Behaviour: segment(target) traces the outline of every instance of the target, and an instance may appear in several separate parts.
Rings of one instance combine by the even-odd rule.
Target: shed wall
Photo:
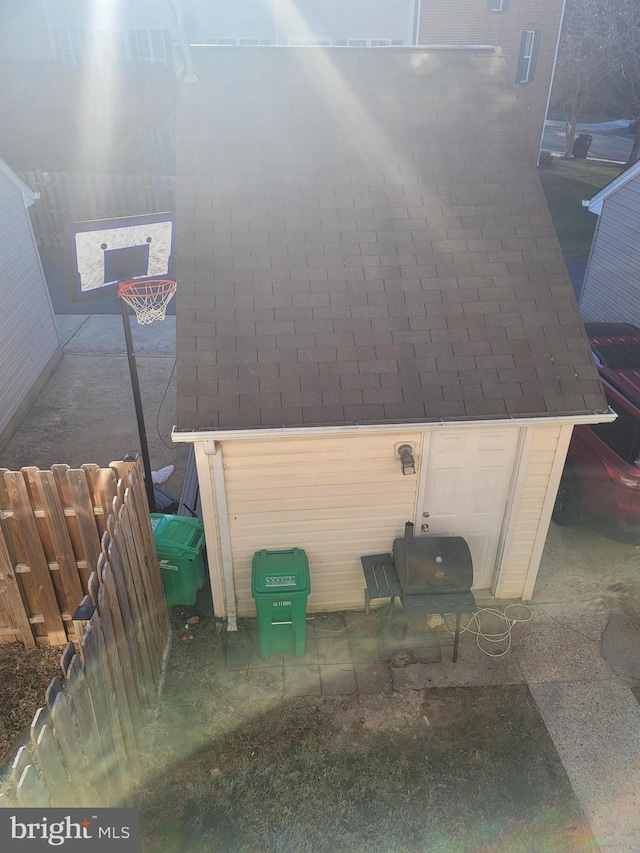
[[[2,340],[3,368],[0,374],[0,446],[9,436],[5,433],[24,400],[45,369],[60,350],[55,320],[26,209],[20,191],[4,176],[0,174],[0,303],[2,310],[0,317],[0,329]]]
[[[604,202],[595,235],[580,301],[581,314],[586,322],[602,321],[630,322],[640,326],[640,248],[639,239],[640,217],[640,180],[635,178],[615,192]]]
[[[538,570],[541,547],[547,535],[549,520],[544,511],[552,488],[558,489],[553,477],[562,470],[566,455],[568,440],[562,441],[563,427],[559,425],[529,427],[522,463],[520,486],[513,498],[514,504],[502,558],[502,570],[495,591],[496,597],[503,599],[529,597],[524,594],[534,582]]]
[[[361,555],[388,551],[394,537],[402,533],[406,521],[414,518],[418,476],[402,476],[399,460],[394,457],[394,448],[400,437],[388,436],[356,436],[352,437],[277,440],[271,441],[247,440],[224,443],[223,450],[237,600],[239,617],[255,613],[251,592],[251,563],[254,552],[261,549],[304,548],[309,558],[312,588],[307,608],[318,611],[362,608],[364,585],[360,560]],[[420,433],[409,432],[401,435],[401,441],[420,443]]]
[[[309,556],[312,582],[309,610],[361,609],[363,605],[363,580],[360,555],[389,552],[393,538],[402,534],[405,521],[415,520],[419,477],[402,475],[393,451],[401,436],[368,436],[229,441],[222,443],[238,613],[240,617],[255,613],[251,592],[251,561],[255,550],[303,547]],[[560,440],[563,427],[556,425],[528,426],[522,463],[517,473],[517,487],[509,508],[498,582],[493,592],[499,598],[519,598],[533,585],[549,521],[545,514],[556,475],[564,463],[567,443]],[[415,443],[419,458],[423,444],[421,432],[406,432],[400,440]]]

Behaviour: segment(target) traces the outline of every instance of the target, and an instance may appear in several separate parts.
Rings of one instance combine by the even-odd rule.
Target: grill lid
[[[473,566],[469,547],[465,539],[459,536],[413,536],[413,524],[406,522],[404,538],[395,539],[393,545],[393,557],[400,583],[405,594],[453,594],[469,592],[473,583]]]

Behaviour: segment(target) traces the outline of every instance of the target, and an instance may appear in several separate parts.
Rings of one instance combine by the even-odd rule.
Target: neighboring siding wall
[[[420,35],[420,44],[487,44],[502,47],[514,93],[520,107],[520,121],[533,156],[537,159],[546,112],[546,107],[552,76],[555,54],[564,0],[512,0],[505,12],[492,12],[487,9],[487,0],[422,0]],[[515,84],[522,34],[524,30],[539,31],[541,35],[534,82]]]
[[[288,39],[300,40],[329,39],[333,43],[339,38],[401,39],[407,44],[411,43],[414,0],[322,0],[298,0],[294,3],[281,0],[245,0],[241,3],[212,3],[208,0],[183,0],[183,11],[197,26],[197,34],[205,41],[211,38],[269,38],[273,43],[286,44]]]
[[[562,426],[558,425],[527,427],[529,445],[524,476],[519,493],[515,495],[515,505],[502,559],[503,569],[495,593],[496,597],[505,599],[521,597],[531,571],[537,572],[538,565],[534,566],[536,541],[541,532],[541,521],[543,508],[550,486],[550,480],[558,452],[565,454],[566,448],[560,442]]]
[[[251,563],[254,552],[261,549],[304,548],[309,558],[312,590],[308,605],[311,610],[357,609],[364,606],[364,581],[359,557],[363,555],[389,551],[394,537],[402,533],[405,521],[413,520],[419,476],[402,476],[399,460],[394,457],[394,447],[399,442],[410,441],[420,447],[421,435],[409,432],[395,435],[273,440],[243,440],[222,443],[239,616],[252,615],[255,611],[251,591]]]
[[[48,294],[21,194],[8,179],[0,174],[0,306],[0,334],[2,338],[3,365],[0,374],[0,437],[27,394],[59,348],[59,340]]]
[[[580,301],[580,308],[584,321],[622,321],[640,325],[640,179],[636,177],[605,200],[598,222]]]

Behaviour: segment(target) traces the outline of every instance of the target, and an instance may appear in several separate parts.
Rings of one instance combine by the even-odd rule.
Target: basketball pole
[[[133,396],[143,463],[145,486],[150,512],[156,512],[155,497],[143,409],[136,361],[131,329],[129,310],[125,300],[120,298],[120,304],[125,338],[128,363]]]

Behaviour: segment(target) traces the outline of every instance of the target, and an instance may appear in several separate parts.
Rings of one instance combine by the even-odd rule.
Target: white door
[[[463,536],[468,541],[473,561],[475,589],[488,589],[492,583],[511,483],[518,440],[519,429],[501,427],[493,428],[472,427],[461,430],[449,429],[431,432],[425,445],[426,463],[423,467],[422,508],[415,528],[429,534]]]

